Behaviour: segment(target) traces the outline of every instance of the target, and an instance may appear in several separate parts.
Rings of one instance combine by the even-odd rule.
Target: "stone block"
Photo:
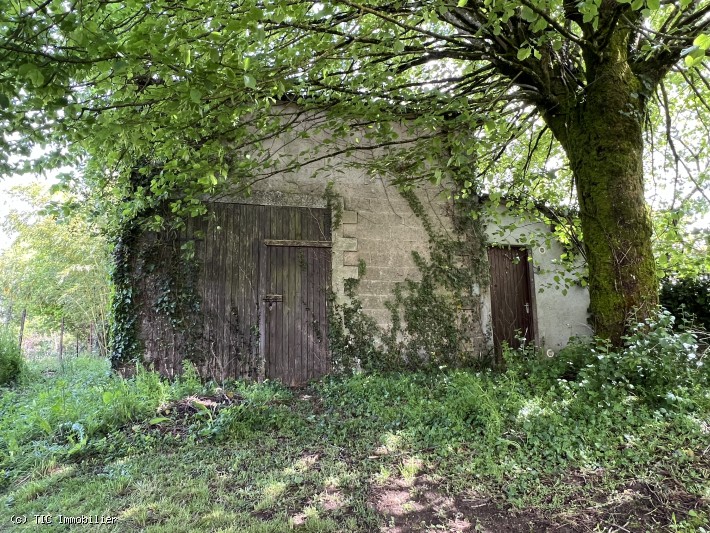
[[[367,279],[369,272],[366,272],[365,279],[362,279],[358,287],[358,294],[365,295],[370,295],[392,297],[396,283],[405,279],[403,278],[383,281],[381,280],[375,280]]]
[[[344,198],[344,206],[345,210],[355,211],[362,212],[366,212],[370,211],[370,204],[371,200],[366,198],[362,198],[354,196],[348,196]]]
[[[359,279],[359,271],[357,266],[344,266],[340,269],[340,274],[343,279]]]
[[[343,254],[343,266],[358,266],[359,261],[360,257],[358,252],[350,251],[344,251]]]
[[[363,309],[363,312],[368,316],[372,318],[382,327],[389,327],[391,324],[391,313],[385,309],[380,308],[376,309]]]
[[[401,225],[404,218],[396,213],[386,212],[366,213],[360,212],[358,218],[358,224],[361,226],[370,228],[371,227],[387,227],[395,225]]]
[[[357,251],[358,247],[358,240],[355,238],[350,238],[342,237],[335,240],[334,247],[336,250],[347,251]]]
[[[350,210],[344,210],[342,213],[341,220],[342,224],[346,225],[347,224],[358,224],[358,212]]]
[[[389,213],[402,216],[406,216],[411,213],[411,209],[408,203],[399,197],[393,198],[390,194],[390,197],[381,197],[378,199],[369,199],[369,210],[373,213]]]
[[[360,295],[358,292],[358,297],[362,305],[363,309],[386,309],[385,305],[384,305],[387,300],[391,300],[394,298],[392,296],[378,295]]]
[[[358,224],[343,224],[341,227],[341,232],[343,237],[349,238],[353,238],[358,237]]]

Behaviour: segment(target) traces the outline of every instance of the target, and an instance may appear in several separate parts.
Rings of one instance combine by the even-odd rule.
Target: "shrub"
[[[677,317],[686,317],[703,329],[710,332],[710,274],[706,274],[693,278],[683,278],[679,279],[665,278],[662,282],[660,294],[660,304]]]
[[[656,315],[641,323],[634,324],[629,335],[624,340],[624,347],[615,350],[603,339],[575,339],[552,359],[527,350],[506,350],[505,357],[509,373],[525,379],[537,390],[547,390],[561,380],[574,384],[589,395],[598,396],[610,396],[616,394],[631,394],[650,404],[657,404],[673,400],[680,390],[697,385],[704,386],[709,380],[710,369],[699,352],[697,338],[690,331],[674,331],[675,318],[667,311],[659,311]]]
[[[23,363],[20,348],[14,336],[10,330],[6,328],[0,328],[0,386],[8,384],[15,381],[20,377],[23,367]]]
[[[578,376],[583,383],[595,389],[614,389],[623,388],[650,403],[656,403],[673,400],[680,389],[707,382],[708,374],[708,367],[699,355],[696,336],[689,332],[673,332],[674,318],[669,311],[660,311],[656,316],[634,326],[630,335],[625,338],[625,347],[617,353],[609,351],[595,352],[597,361],[581,370]]]

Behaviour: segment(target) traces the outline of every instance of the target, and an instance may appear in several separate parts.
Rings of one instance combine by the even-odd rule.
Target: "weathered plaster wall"
[[[544,241],[543,235],[549,234],[550,228],[539,222],[532,220],[514,221],[510,216],[501,213],[499,221],[489,221],[486,228],[489,244],[518,245],[523,241],[531,244],[526,245],[532,258],[537,325],[539,346],[556,352],[567,344],[571,337],[590,335],[592,331],[587,321],[588,316],[589,298],[587,289],[577,284],[566,287],[567,293],[563,294],[563,285],[558,288],[554,278],[560,271],[560,266],[555,264],[563,252],[561,245],[555,240]],[[491,331],[491,292],[486,288],[481,293],[483,309],[482,316],[484,330]],[[516,222],[517,228],[511,229],[511,222]],[[538,242],[531,243],[531,239]]]

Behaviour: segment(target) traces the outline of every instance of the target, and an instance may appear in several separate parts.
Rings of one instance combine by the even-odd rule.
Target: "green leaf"
[[[644,0],[633,0],[631,6],[633,10],[638,10],[642,8],[644,4]]]
[[[697,66],[700,65],[704,57],[705,56],[695,57],[691,54],[685,57],[684,60],[685,65],[689,68],[692,68]]]
[[[532,52],[530,48],[520,48],[517,53],[517,59],[521,61],[523,61],[528,58],[531,54],[531,52]]]
[[[149,425],[157,425],[170,420],[168,417],[155,417],[149,420]]]
[[[198,103],[200,103],[202,98],[202,92],[197,89],[194,88],[190,90],[190,98],[193,102]]]
[[[4,94],[0,93],[0,108],[5,109],[9,108],[10,106],[10,99]]]
[[[647,0],[647,4],[648,8],[654,11],[660,9],[660,0]]]
[[[198,401],[192,401],[191,403],[194,408],[199,411],[208,411],[208,408],[202,403]]]
[[[695,46],[702,50],[707,50],[710,46],[710,34],[701,34],[694,39],[693,44]]]
[[[39,87],[44,83],[45,79],[43,73],[38,69],[29,72],[28,76],[30,80],[35,87]]]
[[[521,10],[521,18],[526,21],[529,22],[533,22],[537,20],[538,16],[533,10],[526,6],[523,6]]]
[[[18,72],[19,76],[25,77],[29,77],[30,72],[37,70],[38,67],[35,65],[30,63],[27,63],[23,64],[18,68]]]
[[[457,6],[461,8],[466,6],[468,2],[468,0],[459,0]]]
[[[244,78],[244,83],[245,87],[251,88],[254,89],[256,88],[256,82],[255,78],[245,73]]]

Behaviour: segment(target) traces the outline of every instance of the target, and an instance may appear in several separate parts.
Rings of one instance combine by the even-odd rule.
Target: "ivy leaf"
[[[244,83],[245,87],[251,88],[254,89],[256,88],[256,81],[254,77],[250,75],[246,74],[244,76]]]
[[[647,0],[647,5],[649,9],[654,11],[660,9],[660,0]]]
[[[459,0],[457,6],[461,8],[466,6],[468,2],[468,0]]]

